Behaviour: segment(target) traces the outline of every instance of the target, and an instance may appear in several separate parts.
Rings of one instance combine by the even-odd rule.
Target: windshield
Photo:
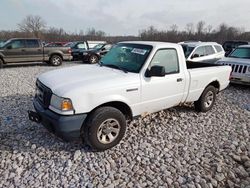
[[[136,44],[131,44],[121,43],[114,46],[113,47],[101,60],[101,64],[104,66],[114,67],[118,67],[129,72],[139,73],[140,70],[144,64],[148,56],[152,49],[152,46],[148,45]]]
[[[188,58],[190,54],[191,54],[194,49],[194,47],[191,47],[187,45],[181,45],[183,49],[185,57]]]
[[[5,42],[1,41],[0,42],[0,48],[3,47]]]
[[[241,58],[245,58],[250,59],[250,48],[238,48],[234,50],[228,57]]]
[[[100,49],[105,45],[103,44],[99,44],[95,46],[94,45],[93,49]]]
[[[6,45],[6,44],[10,42],[10,40],[6,41],[0,41],[0,48],[1,48]]]

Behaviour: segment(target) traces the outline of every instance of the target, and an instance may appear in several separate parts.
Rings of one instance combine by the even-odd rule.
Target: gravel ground
[[[134,120],[129,126],[126,136],[119,145],[105,152],[90,152],[86,146],[83,147],[80,143],[67,143],[62,141],[50,134],[40,125],[30,122],[27,117],[27,110],[33,109],[32,102],[36,77],[41,73],[55,68],[40,64],[29,66],[13,66],[0,70],[0,187],[134,187],[186,187],[190,188],[231,187],[250,187],[250,88],[234,85],[218,95],[216,105],[209,113],[196,113],[192,105],[177,107]],[[77,63],[64,62],[63,67],[77,65]]]

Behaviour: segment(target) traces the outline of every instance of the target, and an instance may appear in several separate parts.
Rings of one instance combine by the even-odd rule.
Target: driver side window
[[[86,49],[85,44],[83,43],[81,43],[77,45],[77,48],[80,49]]]
[[[153,58],[151,62],[151,66],[149,67],[156,66],[163,66],[165,69],[165,73],[168,74],[178,73],[179,71],[179,65],[177,53],[175,49],[161,49],[163,50],[158,50]]]
[[[25,45],[23,40],[15,40],[11,42],[7,47],[7,49],[12,49],[25,48]]]
[[[201,57],[205,56],[205,48],[203,47],[198,47],[194,52],[192,56],[194,58]]]

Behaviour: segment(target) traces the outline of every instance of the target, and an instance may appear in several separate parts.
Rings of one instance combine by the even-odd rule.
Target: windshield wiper
[[[124,73],[128,73],[129,72],[125,69],[119,66],[112,64],[103,64],[102,62],[102,66],[104,66],[112,68],[118,69],[124,72]]]

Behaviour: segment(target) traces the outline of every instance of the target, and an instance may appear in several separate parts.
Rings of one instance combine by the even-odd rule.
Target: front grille
[[[232,67],[232,72],[235,73],[240,73],[245,74],[247,70],[248,66],[246,65],[241,65],[230,63],[223,63],[225,62],[221,63],[224,65],[228,65]]]
[[[36,97],[41,105],[45,108],[47,109],[49,107],[52,94],[52,91],[38,80],[37,79],[36,86]]]

